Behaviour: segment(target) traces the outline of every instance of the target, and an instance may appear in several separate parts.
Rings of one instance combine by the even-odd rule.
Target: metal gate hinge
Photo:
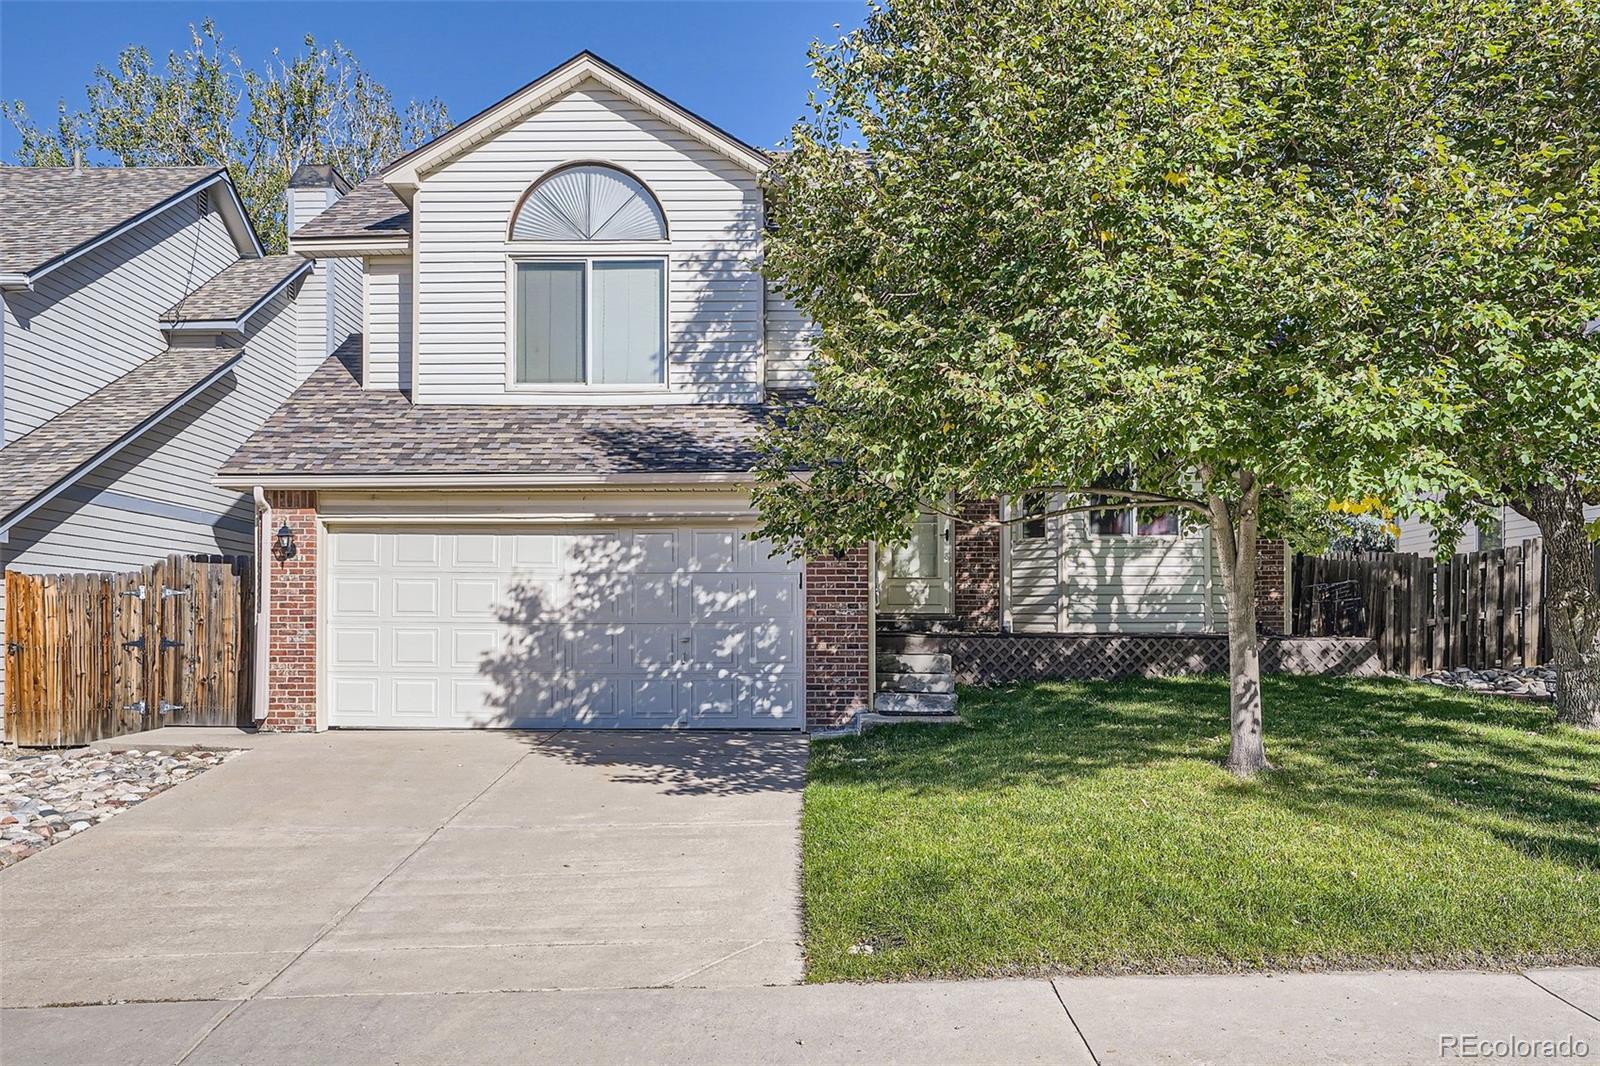
[[[158,705],[160,714],[165,715],[177,711],[182,711],[183,705],[176,704],[161,700]]]
[[[9,641],[5,643],[5,649],[7,654],[19,654],[24,646],[21,642]]]
[[[145,585],[141,584],[132,590],[125,590],[119,593],[120,596],[128,597],[132,597],[142,601],[146,599],[147,589]]]
[[[124,705],[124,709],[138,714],[142,716],[146,713],[147,707],[145,700],[140,700],[132,704]]]
[[[190,595],[191,590],[186,588],[182,589],[172,588],[163,586],[160,597],[164,600],[173,597]]]
[[[124,649],[144,649],[145,645],[145,638],[142,636],[121,642]]]
[[[160,641],[159,648],[164,651],[170,648],[180,647],[182,642],[163,637]]]

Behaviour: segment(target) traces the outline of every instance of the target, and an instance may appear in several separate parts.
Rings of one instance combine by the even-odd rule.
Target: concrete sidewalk
[[[0,1012],[0,1058],[10,1066],[33,1064],[238,1063],[1033,1063],[1136,1064],[1435,1063],[1462,1060],[1600,1062],[1600,969],[1519,973],[1403,972],[1183,977],[1136,977],[911,984],[639,989],[436,995],[348,995],[14,1009]]]

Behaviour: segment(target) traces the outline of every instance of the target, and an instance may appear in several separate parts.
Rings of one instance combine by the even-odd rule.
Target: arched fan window
[[[620,169],[586,163],[559,169],[538,182],[523,198],[511,222],[514,316],[509,383],[513,387],[543,388],[591,385],[615,388],[665,387],[666,383],[668,249],[647,247],[668,240],[667,224],[658,201],[642,183]]]
[[[564,242],[589,241],[661,241],[667,239],[666,221],[657,200],[643,184],[625,172],[603,165],[578,165],[560,169],[540,181],[526,195],[511,226],[512,240]]]

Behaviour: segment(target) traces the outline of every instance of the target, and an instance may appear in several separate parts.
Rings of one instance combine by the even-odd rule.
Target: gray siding
[[[18,438],[168,347],[158,322],[159,314],[237,259],[239,253],[220,216],[214,210],[200,211],[197,196],[186,199],[142,225],[46,275],[33,292],[11,292],[4,294],[5,380],[5,443]]]
[[[1090,534],[1086,514],[1070,513],[1046,519],[1046,537],[1027,539],[1020,523],[1009,524],[1008,614],[1015,632],[1112,633],[1189,633],[1214,631],[1226,627],[1225,592],[1206,528],[1189,519],[1178,537],[1101,536]],[[1057,498],[1050,506],[1059,508],[1064,502]]]

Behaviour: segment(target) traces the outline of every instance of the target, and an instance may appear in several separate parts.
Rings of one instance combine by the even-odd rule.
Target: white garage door
[[[800,728],[803,721],[800,567],[729,527],[656,527],[588,531],[335,528],[330,534],[328,658],[329,725],[381,727]]]

